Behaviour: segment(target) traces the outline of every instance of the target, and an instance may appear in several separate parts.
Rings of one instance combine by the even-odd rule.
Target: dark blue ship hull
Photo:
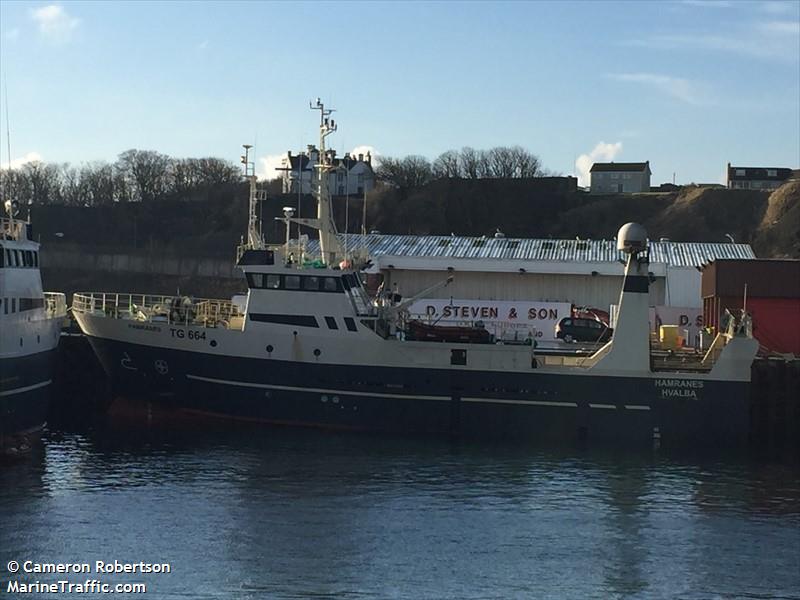
[[[119,394],[167,402],[184,409],[226,417],[283,424],[349,429],[573,442],[579,440],[652,443],[655,438],[668,445],[683,443],[718,445],[744,444],[749,431],[749,383],[705,381],[698,387],[676,387],[660,378],[646,378],[547,374],[534,370],[522,373],[413,368],[362,367],[230,357],[124,343],[98,338],[89,339]],[[674,379],[680,376],[665,373],[663,378]]]
[[[0,448],[18,437],[32,433],[42,428],[46,422],[52,381],[55,356],[55,349],[26,356],[0,359]]]

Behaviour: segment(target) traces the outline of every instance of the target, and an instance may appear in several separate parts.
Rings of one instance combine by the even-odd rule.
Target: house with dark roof
[[[727,187],[730,189],[745,189],[768,190],[776,189],[782,185],[787,181],[793,178],[793,171],[789,168],[767,167],[735,167],[728,163],[727,166]]]
[[[650,184],[651,172],[648,161],[641,163],[618,163],[614,162],[604,163],[594,163],[590,170],[590,193],[595,194],[634,193],[650,192]]]
[[[354,155],[347,153],[342,157],[337,157],[334,149],[328,149],[325,161],[334,168],[328,174],[328,188],[331,194],[340,196],[349,195],[360,195],[374,187],[375,177],[372,167],[370,153]],[[281,165],[278,169],[282,183],[282,193],[298,193],[298,186],[301,193],[308,194],[312,192],[312,177],[315,167],[320,161],[320,152],[315,146],[309,145],[306,152],[294,154],[290,151],[282,158]]]

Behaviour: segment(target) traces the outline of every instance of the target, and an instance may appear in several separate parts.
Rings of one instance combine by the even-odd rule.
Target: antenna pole
[[[7,156],[8,170],[10,173],[11,167],[11,157],[10,134],[9,105],[8,98],[7,79],[4,79],[4,86],[6,122],[7,146]]]
[[[243,146],[245,153],[241,158],[241,162],[244,167],[244,176],[249,182],[249,208],[247,238],[247,246],[251,249],[261,249],[263,244],[259,231],[257,209],[259,198],[257,187],[257,179],[255,173],[255,163],[250,161],[250,151],[254,146],[245,143]]]
[[[309,103],[310,110],[320,110],[320,124],[319,159],[316,165],[315,181],[312,190],[316,194],[317,204],[317,216],[319,224],[321,258],[324,263],[330,266],[335,265],[339,257],[343,255],[342,248],[337,236],[336,226],[332,218],[331,199],[328,183],[328,178],[333,166],[327,154],[325,142],[326,138],[337,130],[336,122],[329,116],[335,111],[331,109],[326,109],[323,103],[318,97],[315,104]]]

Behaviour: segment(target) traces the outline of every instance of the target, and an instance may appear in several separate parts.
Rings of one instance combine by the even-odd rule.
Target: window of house
[[[736,169],[735,174],[737,176],[745,176],[746,174],[746,173],[745,169]]]
[[[767,176],[770,177],[777,177],[777,170],[775,169],[768,169],[767,172]]]
[[[364,175],[363,173],[359,173],[357,177],[357,180],[359,184],[362,184],[364,180]]]
[[[338,188],[338,195],[344,195],[344,187],[343,185],[339,185]]]
[[[631,179],[631,174],[629,173],[624,173],[623,175],[623,179],[627,179],[627,180]]]
[[[619,179],[619,174],[617,173],[612,173],[611,176],[612,179]]]

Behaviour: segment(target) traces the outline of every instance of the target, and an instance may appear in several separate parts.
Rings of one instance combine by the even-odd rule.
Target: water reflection
[[[219,427],[197,422],[140,423],[98,423],[91,427],[50,431],[42,448],[0,470],[0,561],[22,556],[55,559],[172,562],[177,576],[146,577],[161,598],[366,597],[575,597],[693,597],[753,595],[797,595],[800,584],[800,479],[796,464],[766,463],[740,457],[729,459],[532,448],[354,435],[257,427]]]

